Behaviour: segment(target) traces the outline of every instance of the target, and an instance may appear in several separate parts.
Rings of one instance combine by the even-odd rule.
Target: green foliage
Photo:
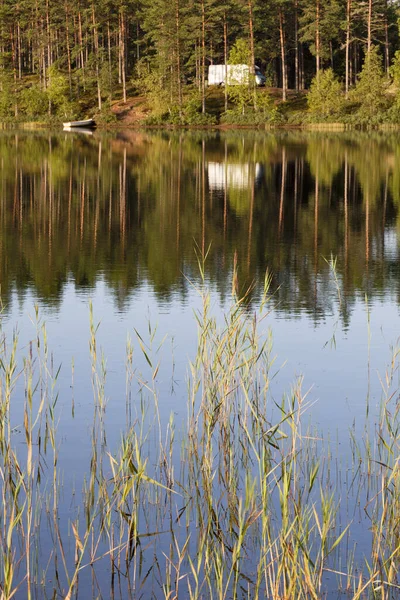
[[[247,85],[229,85],[228,88],[228,95],[230,100],[234,105],[236,110],[240,113],[244,114],[247,107],[252,106],[254,102],[254,93],[252,89]]]
[[[227,110],[221,117],[221,122],[227,124],[258,125],[268,123],[279,123],[279,113],[267,91],[258,89],[250,89],[248,85],[238,86],[229,86],[228,94],[233,107]]]
[[[345,3],[340,0],[319,0],[318,5],[318,19],[317,16],[317,0],[302,0],[301,5],[302,8],[299,19],[300,27],[299,34],[302,41],[308,44],[310,51],[313,56],[317,56],[316,40],[318,28],[320,45],[319,52],[320,60],[329,60],[332,49],[330,44],[335,42],[340,41],[343,34],[343,24],[345,20]]]
[[[247,107],[244,112],[237,109],[229,109],[221,115],[221,123],[233,125],[253,126],[274,125],[281,124],[282,118],[277,107],[275,107],[267,113],[262,111],[256,111],[251,107]]]
[[[101,66],[99,75],[100,77],[100,82],[102,93],[111,99],[113,91],[117,84],[118,78],[116,70],[111,67],[108,62],[103,62]]]
[[[180,110],[178,105],[170,105],[168,111],[161,112],[153,112],[146,121],[146,125],[163,125],[161,124],[176,125],[209,126],[216,123],[216,117],[208,113],[202,113],[202,108],[201,95],[196,88],[190,91],[188,95],[184,98],[181,110]]]
[[[149,104],[152,112],[152,118],[159,120],[167,113],[168,113],[171,102],[168,92],[168,88],[164,85],[163,74],[156,68],[151,68],[149,62],[144,59],[138,62],[136,68],[136,75],[135,82],[140,92],[146,95]]]
[[[32,119],[48,114],[48,98],[47,94],[36,86],[32,86],[22,90],[20,97],[20,107],[22,112],[28,117]]]
[[[190,94],[186,97],[183,104],[182,113],[182,120],[184,124],[191,125],[206,125],[215,124],[216,120],[214,116],[206,113],[204,114],[201,112],[202,108],[202,101],[201,94],[196,90],[192,90]]]
[[[242,38],[238,38],[235,43],[231,49],[229,55],[229,64],[250,64],[250,50],[248,40]]]
[[[395,89],[395,104],[400,110],[400,50],[397,50],[394,55],[393,61],[390,69],[390,73],[392,78]]]
[[[79,102],[86,112],[96,110],[98,98],[111,100],[126,94],[126,82],[133,73],[134,88],[145,96],[155,121],[165,123],[208,124],[210,118],[201,114],[190,89],[193,84],[202,92],[203,107],[209,108],[203,83],[208,64],[224,64],[227,50],[229,65],[252,65],[250,32],[257,61],[266,73],[269,86],[276,86],[282,79],[280,32],[284,43],[289,90],[298,85],[307,87],[315,72],[315,61],[310,57],[318,55],[320,66],[334,68],[341,78],[345,71],[346,0],[272,0],[268,3],[257,0],[126,0],[99,2],[66,2],[59,8],[58,3],[4,0],[0,8],[1,31],[0,78],[0,115],[2,119],[15,118],[16,114],[31,119],[45,115],[64,120],[77,115]],[[369,124],[387,118],[395,121],[398,110],[393,107],[388,118],[385,109],[385,80],[378,77],[378,94],[375,89],[366,96],[361,89],[362,73],[352,105],[346,104],[349,122]],[[387,30],[390,56],[398,48],[399,34],[396,26],[400,1],[373,0],[373,12],[370,31],[373,39],[383,41]],[[230,83],[229,98],[234,107],[235,117],[249,115],[251,106],[258,109],[254,77],[240,75],[241,85]],[[287,118],[302,121],[319,119],[330,120],[342,110],[335,103],[335,82],[326,80],[329,98],[312,99],[309,110]],[[353,0],[350,27],[355,53],[362,52],[359,40],[367,38],[368,3],[363,0]],[[396,54],[391,72],[396,90],[400,90],[400,56]],[[296,44],[305,60],[296,61]],[[313,85],[310,97],[318,95]],[[215,113],[217,119],[222,109],[220,105]]]
[[[14,99],[13,84],[10,74],[6,71],[4,72],[0,72],[0,118],[7,118],[13,116],[13,103]]]
[[[76,113],[76,104],[71,102],[69,98],[69,85],[67,76],[60,72],[55,64],[48,69],[49,82],[46,91],[52,110],[56,115],[71,119]]]
[[[102,106],[102,110],[95,113],[95,119],[97,124],[102,125],[113,125],[117,123],[117,116],[112,112],[110,103],[108,102],[103,102]]]
[[[335,76],[332,69],[319,72],[312,81],[307,99],[308,108],[310,113],[314,119],[329,120],[333,117],[340,115],[343,109],[344,101],[341,85]]]
[[[400,88],[400,50],[397,50],[394,55],[394,56],[390,70],[390,73],[394,83],[397,88]]]
[[[355,88],[350,95],[351,99],[358,104],[358,108],[356,116],[360,122],[367,124],[374,124],[382,121],[383,115],[388,107],[389,103],[385,93],[386,86],[386,82],[382,67],[382,60],[377,47],[372,47],[369,53],[366,54],[363,66]]]

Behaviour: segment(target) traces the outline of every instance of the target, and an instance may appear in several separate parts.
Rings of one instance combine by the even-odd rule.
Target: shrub
[[[366,54],[363,66],[356,85],[350,96],[359,106],[357,113],[358,120],[367,124],[374,124],[381,121],[389,104],[388,99],[385,94],[386,86],[386,82],[382,67],[382,60],[376,47],[372,47],[369,53]]]
[[[208,113],[202,113],[202,102],[201,95],[197,90],[193,90],[185,99],[183,104],[181,121],[185,124],[190,125],[211,125],[216,123],[216,117]]]
[[[22,112],[28,117],[34,119],[41,116],[48,114],[48,97],[46,93],[35,86],[23,89],[21,93],[21,98],[20,107]]]
[[[234,125],[255,126],[259,126],[269,124],[279,124],[282,120],[279,110],[275,107],[267,114],[262,111],[256,111],[251,107],[247,107],[244,112],[236,108],[230,109],[225,112],[221,115],[221,123]]]
[[[309,112],[313,119],[324,120],[329,120],[341,114],[344,106],[344,99],[341,85],[335,76],[331,68],[319,72],[312,81],[307,100]]]
[[[7,120],[15,117],[15,109],[18,104],[19,96],[18,92],[15,88],[15,83],[10,72],[5,70],[1,69],[1,65],[4,61],[0,61],[0,119]]]
[[[104,102],[101,111],[99,111],[95,114],[95,118],[97,123],[103,125],[112,125],[116,123],[117,119],[116,115],[112,112],[111,107],[109,102]]]
[[[235,86],[242,89],[242,94],[241,96],[235,96],[236,102],[234,107],[228,110],[221,115],[221,122],[226,124],[249,125],[253,125],[276,124],[282,122],[282,116],[279,111],[279,107],[275,107],[270,95],[266,91],[258,90],[252,91],[246,86]],[[254,110],[254,101],[257,108]],[[238,101],[238,97],[242,100]]]

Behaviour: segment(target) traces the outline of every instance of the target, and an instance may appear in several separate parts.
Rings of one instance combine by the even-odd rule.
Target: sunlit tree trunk
[[[247,0],[248,12],[249,33],[250,45],[250,69],[253,76],[251,79],[252,84],[254,93],[254,109],[257,110],[257,104],[255,82],[255,55],[254,32],[253,7],[253,0]]]
[[[316,62],[316,72],[318,76],[318,74],[320,70],[320,53],[321,49],[320,32],[320,0],[316,0],[316,17],[315,28],[316,26],[315,35],[315,40]]]
[[[83,43],[82,20],[81,11],[79,8],[78,15],[78,31],[79,51],[80,63],[80,67],[82,71],[83,87],[85,91],[86,84],[85,86],[85,71],[84,52]]]
[[[227,30],[227,16],[225,10],[224,12],[224,56],[225,74],[224,97],[224,107],[226,112],[228,108],[228,97],[227,74],[228,51]]]
[[[121,73],[121,77],[123,97],[124,104],[127,100],[126,79],[126,30],[125,15],[123,9],[120,12],[120,24],[119,39],[120,53]]]
[[[294,9],[294,36],[295,58],[295,88],[298,92],[300,88],[299,57],[299,47],[298,24],[298,0],[295,0]]]
[[[373,4],[373,0],[368,0],[368,7],[367,28],[367,50],[368,54],[370,53],[372,42],[372,24]]]
[[[280,40],[281,62],[282,86],[282,100],[286,102],[287,96],[287,82],[286,59],[285,37],[284,24],[284,17],[282,7],[279,11],[279,28]]]
[[[206,57],[205,40],[205,30],[206,22],[205,9],[205,5],[204,0],[201,0],[201,88],[202,108],[202,112],[204,115],[206,111],[205,96],[205,84],[206,78],[205,71],[206,67],[205,62]]]
[[[351,28],[351,16],[352,0],[347,0],[346,17],[346,44],[345,67],[345,91],[346,99],[348,98],[349,86],[350,81],[349,80],[350,55],[350,50]]]
[[[102,108],[101,87],[99,66],[99,46],[97,29],[94,4],[92,4],[92,15],[93,37],[93,44],[95,55],[95,68],[96,76],[97,90],[98,108],[100,112]]]
[[[107,40],[108,62],[108,67],[109,89],[109,100],[111,104],[112,98],[112,89],[113,85],[112,76],[112,58],[111,43],[111,39],[110,22],[108,18],[107,23]]]
[[[182,115],[182,88],[181,65],[181,60],[180,37],[180,13],[179,0],[175,0],[175,11],[176,39],[175,43],[176,49],[177,84],[178,98],[178,102],[180,118]]]
[[[384,17],[385,44],[384,54],[385,62],[385,71],[387,76],[389,76],[390,59],[389,54],[389,36],[388,13],[388,0],[385,0]]]
[[[21,79],[22,77],[22,58],[21,41],[21,37],[20,24],[18,19],[17,24],[17,42],[18,62],[18,78]]]
[[[71,53],[70,47],[69,30],[69,12],[67,3],[65,3],[65,29],[66,27],[65,36],[66,44],[67,58],[68,74],[69,86],[70,98],[72,95],[72,76]]]

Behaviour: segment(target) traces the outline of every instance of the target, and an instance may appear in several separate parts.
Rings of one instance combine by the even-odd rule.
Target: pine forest
[[[143,102],[146,125],[163,123],[205,125],[220,123],[255,124],[277,124],[327,121],[360,124],[398,123],[400,114],[399,0],[101,0],[96,3],[92,0],[1,0],[0,9],[0,121],[59,120],[89,114],[106,124],[116,121],[115,103],[121,103],[129,111]],[[257,87],[253,76],[246,85],[208,86],[209,65],[248,64],[250,74],[258,67],[265,76],[265,86]]]

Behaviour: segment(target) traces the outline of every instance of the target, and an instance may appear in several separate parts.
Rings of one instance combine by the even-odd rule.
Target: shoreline
[[[181,125],[163,124],[155,125],[118,123],[111,125],[105,125],[99,124],[93,131],[99,130],[102,131],[141,130],[155,130],[174,131],[178,130],[189,131],[229,131],[233,130],[260,131],[318,131],[335,132],[358,131],[382,131],[389,130],[394,131],[400,129],[400,123],[386,123],[374,125],[356,124],[352,124],[337,122],[328,123],[322,122],[302,124],[297,125],[293,124],[240,125],[228,124],[200,125]],[[54,123],[25,121],[19,121],[14,123],[0,122],[0,130],[3,131],[20,129],[33,131],[38,130],[47,130],[60,128],[60,132],[65,130],[62,129],[62,122]],[[68,131],[68,133],[80,131],[78,127]]]

